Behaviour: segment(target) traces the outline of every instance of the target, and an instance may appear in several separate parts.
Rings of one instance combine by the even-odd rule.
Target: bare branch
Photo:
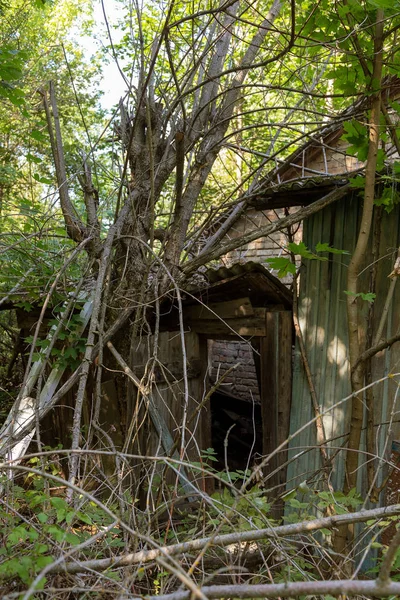
[[[400,594],[400,582],[362,581],[350,579],[346,580],[293,582],[275,584],[267,584],[251,585],[245,584],[205,586],[198,590],[208,598],[275,598],[282,597],[286,598],[297,596],[329,594],[337,595],[348,594],[352,596],[359,594],[369,597],[382,597]],[[154,596],[147,596],[148,600],[190,600],[192,591],[178,591],[170,594]]]
[[[43,94],[43,100],[55,166],[61,207],[66,225],[67,232],[71,239],[78,243],[88,236],[85,226],[81,221],[69,196],[67,177],[60,124],[55,92],[54,85],[50,81],[50,100],[52,108],[55,133],[54,138],[51,116],[46,94]]]
[[[282,537],[308,533],[326,528],[334,528],[341,524],[355,523],[386,518],[400,514],[400,504],[387,507],[333,516],[287,525],[232,533],[197,539],[190,541],[137,552],[109,558],[89,560],[78,563],[66,563],[56,567],[55,571],[80,572],[85,569],[104,570],[111,567],[124,566],[154,561],[159,556],[167,557],[199,551],[210,544],[214,547],[224,547],[239,543],[255,541],[266,539],[274,539]]]
[[[273,222],[248,233],[239,238],[229,240],[221,244],[216,247],[212,247],[199,254],[199,256],[185,264],[182,269],[185,276],[189,275],[195,271],[201,266],[224,255],[257,239],[285,229],[290,226],[298,223],[329,205],[345,196],[350,188],[350,183],[335,189],[319,200],[300,210],[293,214]]]

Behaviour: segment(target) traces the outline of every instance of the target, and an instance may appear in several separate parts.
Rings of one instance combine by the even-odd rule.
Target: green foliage
[[[366,301],[372,304],[376,298],[376,294],[371,292],[365,293],[359,292],[357,293],[346,290],[344,290],[344,293],[355,298],[360,298],[364,301]]]
[[[2,524],[0,556],[0,585],[2,589],[9,584],[18,580],[28,587],[41,570],[55,560],[61,547],[67,551],[90,539],[94,532],[111,523],[110,517],[106,515],[93,503],[86,501],[79,510],[74,509],[63,497],[52,496],[48,489],[47,476],[41,477],[30,474],[25,482],[32,487],[27,489],[7,483],[9,489],[7,505],[0,505],[0,520]],[[104,547],[112,547],[120,540],[121,532],[117,527],[105,534]],[[93,548],[89,545],[83,557],[98,556],[98,548]],[[57,474],[52,463],[44,464],[45,472]],[[48,578],[43,577],[37,589],[43,589]],[[40,459],[32,459],[30,464],[37,465]]]
[[[296,266],[289,257],[273,257],[266,260],[270,268],[278,271],[278,277],[282,278],[289,274],[296,274]],[[304,259],[313,260],[325,261],[329,260],[325,257],[310,251],[302,241],[298,244],[294,243],[288,243],[287,251]],[[336,255],[345,254],[349,254],[349,252],[331,247],[326,243],[318,243],[316,246],[316,253],[328,253]]]
[[[320,260],[324,261],[328,259],[318,256],[310,251],[302,241],[298,244],[293,242],[288,244],[288,250],[295,255],[301,256],[303,258],[311,260]]]
[[[356,156],[362,162],[367,159],[369,142],[367,129],[366,126],[355,120],[344,122],[343,126],[345,133],[343,137],[350,145],[347,149],[348,154]]]
[[[285,257],[273,257],[275,258],[270,258],[266,260],[270,268],[278,271],[278,277],[282,278],[289,274],[296,274],[296,266],[289,258]]]
[[[389,187],[384,187],[384,188],[379,198],[375,198],[374,203],[377,206],[382,206],[387,213],[391,213],[394,208],[400,201],[400,195],[396,188],[393,185]]]
[[[349,251],[344,250],[331,247],[326,243],[317,243],[316,248],[316,252],[326,252],[332,254],[338,255],[343,254],[350,254]]]

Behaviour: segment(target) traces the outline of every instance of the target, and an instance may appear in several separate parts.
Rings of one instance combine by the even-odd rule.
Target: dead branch
[[[160,556],[168,557],[200,551],[207,545],[222,547],[265,539],[274,539],[282,537],[309,533],[326,528],[334,528],[342,524],[357,523],[386,518],[400,514],[400,504],[383,508],[361,511],[354,513],[333,516],[282,526],[238,532],[211,537],[201,538],[190,541],[137,552],[114,557],[77,562],[60,564],[55,568],[54,572],[66,571],[70,573],[82,572],[85,568],[101,571],[113,567],[118,567],[154,561]]]
[[[198,589],[208,598],[271,598],[313,595],[331,594],[335,595],[348,594],[352,596],[359,594],[369,597],[383,597],[391,595],[397,596],[400,592],[400,582],[362,581],[349,579],[347,580],[291,582],[272,584],[246,585],[248,584],[204,586]],[[147,596],[148,600],[190,600],[192,591],[178,591],[170,594],[154,596]]]
[[[71,239],[79,243],[88,236],[86,228],[78,216],[75,208],[69,196],[67,176],[59,117],[54,87],[53,83],[50,81],[50,100],[53,112],[53,124],[51,115],[46,93],[42,93],[48,129],[54,161],[60,199],[60,203],[66,226],[67,232]],[[53,131],[54,122],[55,136]]]
[[[217,259],[231,251],[241,247],[255,240],[272,234],[287,228],[305,219],[345,196],[350,188],[350,183],[335,189],[319,200],[299,210],[295,213],[266,225],[237,238],[232,239],[213,247],[209,248],[194,259],[187,262],[182,269],[184,275],[187,276],[194,272],[201,266],[213,260]]]

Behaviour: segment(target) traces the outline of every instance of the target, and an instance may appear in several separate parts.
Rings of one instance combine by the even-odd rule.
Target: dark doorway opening
[[[219,470],[226,470],[226,466],[231,471],[244,470],[253,464],[255,455],[261,455],[263,450],[261,405],[249,401],[245,401],[220,392],[215,392],[211,397],[211,441],[218,461],[213,466]],[[225,460],[225,447],[227,439],[226,456]]]

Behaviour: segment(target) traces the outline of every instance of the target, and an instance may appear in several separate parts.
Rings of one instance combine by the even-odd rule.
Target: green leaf
[[[84,523],[89,524],[87,525],[92,525],[93,522],[90,516],[78,511],[76,516],[77,516],[78,519]]]
[[[56,497],[51,497],[50,500],[51,505],[58,510],[62,509],[66,509],[68,508],[68,504],[67,503],[63,498],[55,496]]]
[[[42,512],[38,514],[37,517],[40,522],[41,523],[43,524],[47,522],[49,518],[50,517],[46,514]]]
[[[47,577],[41,577],[37,582],[34,589],[38,591],[43,590],[47,581]],[[46,563],[42,560],[46,557],[40,557],[37,563],[36,563],[39,568],[46,566],[46,564],[50,564],[48,562]],[[52,559],[49,560],[52,562]]]
[[[350,179],[350,187],[354,189],[364,189],[365,187],[365,177],[359,175],[355,177]]]
[[[383,206],[388,215],[400,201],[400,195],[394,187],[390,186],[384,188],[380,197],[374,200],[374,204],[377,206]]]
[[[57,521],[57,523],[59,523],[65,520],[65,519],[67,512],[65,508],[61,508],[56,511]]]
[[[281,498],[284,502],[287,502],[295,497],[297,493],[296,489],[292,489],[284,494]]]
[[[47,529],[47,533],[53,537],[57,542],[62,542],[65,538],[65,533],[59,526],[55,525],[50,525]]]
[[[371,292],[367,293],[361,293],[363,292],[356,293],[345,290],[344,289],[344,293],[347,295],[352,296],[356,298],[360,298],[365,301],[372,303],[373,303],[376,297],[376,294]]]
[[[30,137],[39,142],[42,142],[47,141],[47,136],[46,136],[40,131],[36,129],[33,129],[30,134]]]
[[[30,153],[28,153],[26,157],[28,161],[32,162],[36,164],[38,164],[42,163],[42,159]]]
[[[65,536],[65,540],[70,544],[74,546],[75,546],[81,543],[81,539],[75,534],[71,533],[67,533]]]
[[[41,569],[50,564],[53,562],[53,558],[50,556],[40,556],[36,558],[36,564],[39,569]]]
[[[70,348],[67,348],[64,354],[64,358],[69,358],[71,357],[76,360],[78,353],[77,349],[73,347],[68,347]]]
[[[317,260],[326,261],[328,258],[318,256],[310,251],[304,243],[303,241],[298,244],[293,242],[288,244],[288,249],[294,254],[310,260]]]
[[[47,184],[52,184],[53,182],[53,180],[49,178],[42,176],[38,175],[40,174],[35,173],[33,176],[34,179],[40,183]]]
[[[343,127],[345,131],[342,137],[351,145],[347,149],[347,153],[354,156],[357,156],[359,160],[363,162],[367,159],[369,143],[367,127],[355,120],[344,122]]]
[[[11,543],[16,544],[21,541],[25,541],[28,537],[28,532],[26,528],[26,527],[21,525],[15,528],[14,531],[9,534],[7,539],[11,542]]]
[[[349,251],[337,249],[338,248],[331,247],[326,243],[317,243],[316,247],[316,251],[319,252],[327,252],[333,254],[350,254]]]
[[[30,312],[33,308],[31,303],[27,301],[23,301],[23,302],[16,303],[16,306],[20,308],[23,308],[25,312]]]
[[[70,511],[66,513],[65,520],[68,525],[69,525],[73,522],[76,516],[76,515],[75,511]]]
[[[283,278],[289,273],[294,274],[296,273],[296,267],[294,263],[288,258],[282,257],[276,257],[265,260],[271,268],[278,271],[278,277]]]

